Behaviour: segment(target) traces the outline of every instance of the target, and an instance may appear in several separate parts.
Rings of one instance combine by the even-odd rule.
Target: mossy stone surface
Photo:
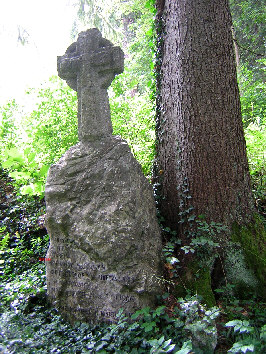
[[[240,244],[244,254],[246,263],[249,268],[253,271],[258,281],[257,291],[259,295],[265,298],[266,290],[266,230],[262,220],[259,215],[255,215],[252,222],[247,225],[243,226],[239,225],[236,222],[233,226],[232,237],[232,241],[237,242]]]

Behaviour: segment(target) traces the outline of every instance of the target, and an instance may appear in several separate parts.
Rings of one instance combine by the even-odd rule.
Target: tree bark
[[[186,213],[192,204],[196,216],[204,214],[207,220],[222,223],[231,229],[234,222],[242,224],[250,222],[254,209],[244,135],[242,124],[240,102],[235,63],[234,48],[231,29],[232,24],[228,0],[166,0],[160,11],[163,26],[161,35],[162,41],[161,50],[161,63],[158,88],[159,92],[157,119],[157,164],[161,186],[161,211],[168,226],[182,234],[186,228],[180,226],[180,215]]]
[[[155,167],[156,187],[160,201],[159,208],[167,230],[165,237],[174,245],[175,255],[179,261],[179,269],[173,269],[172,264],[165,264],[171,278],[176,277],[174,292],[177,296],[183,296],[189,288],[194,293],[201,294],[208,305],[215,304],[213,290],[232,283],[236,295],[248,297],[251,291],[263,296],[265,285],[265,247],[266,235],[262,223],[255,214],[241,113],[240,100],[237,80],[233,41],[231,28],[232,24],[228,0],[157,0],[157,28],[157,114],[156,123],[157,145],[157,155]],[[204,214],[205,229],[193,220]],[[177,239],[167,237],[170,229],[177,232]],[[215,241],[215,246],[206,245],[201,239]],[[194,254],[192,240],[199,243]],[[220,223],[225,227],[219,229],[215,229]]]

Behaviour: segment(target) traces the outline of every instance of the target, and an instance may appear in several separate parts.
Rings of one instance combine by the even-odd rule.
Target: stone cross
[[[156,296],[163,291],[160,281],[162,275],[161,258],[161,237],[156,215],[156,209],[151,186],[143,174],[140,166],[133,156],[127,143],[117,136],[112,136],[112,128],[107,90],[115,75],[123,71],[124,56],[122,50],[103,38],[96,28],[79,34],[78,40],[69,47],[63,56],[58,57],[58,68],[59,76],[67,81],[68,85],[78,93],[78,104],[79,142],[73,146],[50,168],[45,189],[46,209],[46,227],[50,237],[50,243],[46,258],[50,260],[46,265],[48,298],[58,309],[63,316],[71,322],[84,321],[93,323],[116,322],[119,309],[123,308],[125,315],[130,316],[134,311],[147,306],[153,307],[156,303]]]
[[[124,69],[124,54],[120,47],[113,46],[113,44],[102,36],[99,30],[95,28],[80,33],[76,42],[71,44],[64,55],[57,58],[58,72],[59,76],[66,81],[71,88],[78,92],[78,132],[79,140],[84,143],[106,137],[112,135],[112,127],[108,94],[107,89],[113,80],[116,74],[122,73]]]

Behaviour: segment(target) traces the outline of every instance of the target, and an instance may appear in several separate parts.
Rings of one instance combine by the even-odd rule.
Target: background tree
[[[256,258],[257,275],[261,277],[262,265],[258,254],[262,240],[262,230],[256,230],[254,218],[254,208],[242,121],[231,27],[232,23],[228,0],[203,1],[181,0],[157,1],[159,28],[158,69],[157,136],[157,172],[160,187],[161,199],[160,209],[166,225],[179,234],[183,247],[178,253],[183,260],[183,285],[207,296],[211,301],[211,274],[217,278],[225,277],[240,286],[244,283],[250,287],[257,285],[246,267],[245,275],[235,264],[241,264],[242,271],[245,267],[243,257],[236,245],[232,246],[229,241],[236,240],[244,245],[247,259]],[[193,222],[199,216],[205,221],[205,231],[220,248],[214,257],[207,257],[204,271],[202,271],[203,263],[198,263],[191,254],[191,249],[198,222],[202,233],[203,221]],[[227,228],[212,230],[210,225],[223,225]],[[248,249],[252,243],[256,243],[255,249]],[[198,280],[194,277],[193,272],[200,276]],[[246,231],[247,224],[253,231]],[[182,251],[188,254],[185,258]]]
[[[240,64],[246,64],[248,69],[253,69],[257,78],[261,76],[258,70],[260,66],[257,61],[265,57],[265,36],[266,32],[265,25],[265,3],[261,0],[230,0],[230,8],[234,22],[235,39],[239,54]]]

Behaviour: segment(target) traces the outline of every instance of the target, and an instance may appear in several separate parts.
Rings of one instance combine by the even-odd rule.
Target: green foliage
[[[265,185],[265,180],[263,180],[263,176],[265,171],[265,150],[266,146],[265,129],[266,127],[264,123],[259,124],[258,122],[254,122],[249,124],[245,131],[246,135],[247,150],[250,163],[251,176],[254,178],[257,178],[257,184],[261,183],[261,187],[264,183]]]
[[[17,129],[18,129],[15,123],[16,117],[18,113],[19,109],[18,105],[16,104],[15,100],[12,100],[5,105],[1,107],[0,108],[0,136],[1,140],[0,147],[0,151],[1,155],[3,152],[3,148],[9,149],[13,147],[14,147],[15,141],[17,138]]]
[[[265,82],[261,79],[265,73],[265,59],[261,59],[256,61],[261,66],[254,70],[248,69],[248,64],[242,64],[238,73],[240,92],[241,106],[242,110],[243,122],[245,129],[245,134],[250,171],[253,185],[253,191],[257,207],[261,214],[265,213],[265,198],[266,192],[265,153],[266,149],[265,118],[265,110],[266,106],[265,101]]]
[[[114,134],[119,135],[128,142],[135,157],[140,163],[145,175],[151,175],[152,165],[154,156],[155,144],[154,122],[153,115],[153,108],[152,103],[147,92],[141,95],[137,93],[126,96],[117,94],[118,90],[123,79],[123,73],[122,76],[117,78],[113,84],[112,87],[110,103],[111,109]]]
[[[237,320],[233,320],[228,322],[224,325],[227,327],[232,327],[234,328],[234,332],[247,333],[254,332],[254,328],[250,326],[249,321],[243,320],[245,321]]]
[[[195,220],[196,228],[194,232],[193,227],[188,236],[191,240],[189,245],[181,247],[181,248],[186,254],[190,252],[192,253],[196,252],[198,259],[202,261],[206,264],[207,260],[212,258],[211,256],[217,254],[219,249],[224,241],[224,236],[223,238],[224,233],[228,232],[227,228],[223,224],[219,223],[212,222],[208,223],[202,218],[200,218]],[[190,221],[194,221],[194,219]]]
[[[170,265],[175,265],[175,269],[174,267],[172,267],[176,270],[178,267],[177,263],[181,262],[174,256],[175,254],[176,246],[180,245],[181,244],[181,240],[177,240],[173,239],[171,241],[166,243],[164,246],[163,250],[163,254],[165,258],[166,263]]]
[[[233,295],[228,284],[224,289],[217,289],[222,296],[219,301],[219,307],[221,312],[220,335],[218,346],[220,345],[224,346],[226,342],[230,354],[231,352],[242,353],[245,349],[248,353],[250,351],[256,353],[264,353],[266,348],[265,335],[266,310],[265,303],[261,302],[261,299],[251,296],[245,300],[240,300]],[[250,346],[249,351],[246,349]]]
[[[47,249],[48,241],[48,236],[42,225],[38,225],[42,222],[42,216],[44,213],[44,203],[33,197],[27,196],[16,195],[16,189],[12,186],[11,181],[4,170],[0,169],[0,199],[2,208],[1,213],[0,244],[0,267],[1,269],[0,280],[12,279],[17,275],[35,266],[39,263],[39,257],[44,257]]]
[[[238,0],[230,0],[230,4],[234,26],[236,31],[237,43],[240,53],[240,65],[238,73],[243,120],[247,145],[247,151],[252,179],[253,185],[253,190],[259,212],[263,214],[265,206],[266,185],[265,180],[265,150],[266,146],[265,121],[265,61],[264,57],[265,49],[265,26],[263,25],[265,21],[265,5],[263,1],[259,0],[255,1],[249,0],[240,1]]]
[[[259,126],[265,122],[265,110],[266,106],[265,101],[265,92],[266,86],[264,80],[254,79],[254,72],[248,68],[244,63],[239,69],[238,73],[238,77],[240,90],[240,95],[242,111],[243,121],[246,128],[249,123],[253,122],[258,124]],[[263,77],[265,73],[265,66],[266,62],[265,58],[257,61],[262,67],[258,70],[261,76]]]
[[[262,58],[265,52],[265,20],[265,4],[263,0],[230,0],[230,6],[233,19],[233,24],[235,29],[237,44],[239,48],[241,64],[246,63],[249,69],[253,69],[256,73],[257,66],[256,65],[256,60]],[[263,78],[259,75],[255,75],[258,77]]]
[[[120,36],[120,30],[119,25],[122,14],[119,4],[121,0],[114,0],[110,3],[109,1],[101,0],[96,1],[94,0],[75,0],[73,5],[77,8],[77,15],[74,21],[72,29],[72,34],[73,40],[81,30],[85,30],[88,28],[98,28],[103,34],[109,38],[119,40]]]
[[[41,88],[37,93],[29,92],[28,95],[36,95],[37,107],[30,113],[20,112],[21,116],[17,120],[16,124],[20,124],[22,129],[15,128],[15,124],[10,116],[14,119],[13,110],[18,107],[14,104],[10,104],[5,107],[5,113],[2,117],[2,135],[3,139],[0,145],[0,149],[1,153],[0,162],[4,168],[8,169],[10,175],[17,183],[21,187],[20,191],[22,195],[26,194],[43,196],[46,177],[50,165],[59,159],[68,148],[77,142],[76,96],[76,94],[65,85],[62,81],[57,78],[51,78],[48,87]],[[8,128],[6,133],[5,127]]]
[[[21,185],[20,192],[23,195],[36,195],[43,196],[44,192],[44,185],[46,180],[46,176],[50,165],[44,165],[36,163],[35,159],[36,155],[34,152],[31,152],[31,148],[26,148],[20,152],[16,147],[13,147],[5,150],[2,156],[2,166],[10,171],[9,176],[16,180],[18,185]]]
[[[49,81],[49,86],[40,89],[37,94],[39,102],[36,109],[25,119],[26,130],[28,137],[28,145],[32,150],[37,152],[39,157],[34,159],[42,162],[42,164],[50,165],[59,159],[66,150],[77,142],[77,98],[76,93],[67,86],[66,83],[57,77],[52,77]]]
[[[4,292],[10,294],[8,299],[4,297],[5,301],[11,301],[11,308],[3,313],[0,319],[2,343],[0,349],[18,353],[31,351],[47,353],[54,352],[87,353],[176,353],[182,354],[191,352],[200,353],[203,342],[209,336],[209,342],[213,340],[209,334],[214,332],[214,320],[220,312],[215,309],[207,311],[198,302],[195,298],[179,299],[173,318],[167,315],[165,306],[161,306],[154,310],[146,308],[136,312],[131,319],[126,318],[121,310],[118,314],[116,323],[109,325],[93,326],[83,323],[77,323],[73,326],[65,322],[60,316],[55,309],[50,307],[44,294],[43,279],[44,273],[40,271],[40,276],[25,273],[6,286]],[[35,286],[40,287],[37,292]],[[21,295],[15,292],[19,290]],[[202,343],[199,341],[202,336]]]
[[[0,295],[0,300],[3,305],[7,305],[11,304],[12,307],[15,308],[21,305],[22,307],[25,306],[26,301],[30,295],[35,295],[41,292],[45,292],[45,280],[46,280],[44,263],[39,262],[34,265],[30,269],[19,274],[15,276],[8,278],[2,291]]]
[[[245,131],[247,147],[247,152],[249,160],[249,164],[252,182],[252,188],[254,197],[256,202],[256,206],[260,214],[265,216],[266,194],[266,170],[265,166],[266,157],[265,153],[266,149],[266,133],[265,135],[266,127],[265,122],[261,122],[257,121],[249,124]]]
[[[259,353],[263,353],[266,348],[266,343],[265,336],[266,326],[264,325],[259,332],[255,333],[255,328],[250,325],[249,321],[245,320],[231,320],[224,325],[227,327],[231,327],[234,332],[235,342],[232,347],[227,353],[243,353],[250,352]]]
[[[175,344],[171,344],[171,341],[173,340],[170,339],[166,341],[164,337],[163,335],[160,339],[154,339],[147,342],[152,346],[150,353],[156,354],[163,353],[168,353],[173,351],[175,347]]]
[[[17,233],[11,237],[9,233],[2,233],[1,238],[1,242],[2,246],[0,252],[1,263],[2,269],[2,273],[0,276],[0,280],[7,279],[11,279],[21,272],[26,269],[34,269],[38,265],[40,257],[44,257],[46,253],[49,239],[48,234],[44,237],[37,237],[32,235],[32,237],[29,241],[24,239],[19,237],[21,236]],[[3,246],[3,240],[5,240],[5,244]],[[30,243],[30,246],[26,245]]]
[[[179,299],[182,312],[182,316],[186,316],[185,323],[185,329],[189,332],[192,339],[193,347],[201,349],[207,352],[211,352],[215,349],[217,342],[217,330],[215,322],[215,319],[219,316],[220,312],[217,307],[212,307],[207,311],[200,303],[196,297],[192,297],[189,301],[181,299]]]

